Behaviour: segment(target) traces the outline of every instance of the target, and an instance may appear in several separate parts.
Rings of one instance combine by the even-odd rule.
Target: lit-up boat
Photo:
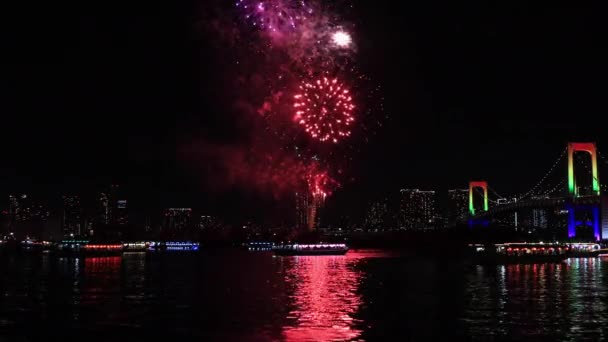
[[[509,264],[544,263],[558,263],[564,261],[569,255],[570,246],[557,243],[504,243],[502,244],[476,245],[471,245],[474,262],[478,264]]]
[[[272,251],[275,244],[272,242],[251,242],[244,244],[244,246],[249,251]]]
[[[573,258],[578,258],[597,257],[603,251],[598,243],[573,243],[569,245],[568,257]]]
[[[143,241],[139,241],[137,242],[127,242],[123,243],[123,250],[126,252],[144,252],[148,249],[149,243]]]
[[[168,241],[166,242],[150,242],[147,250],[156,251],[199,251],[199,243],[187,241]]]
[[[86,256],[107,256],[122,255],[124,248],[122,243],[117,243],[101,242],[97,243],[93,242],[90,242],[80,247],[82,248],[79,250]]]
[[[28,238],[20,242],[19,247],[20,250],[26,252],[39,252],[48,251],[52,248],[52,244],[50,241],[34,240]]]
[[[276,255],[286,256],[307,255],[343,255],[347,253],[348,247],[344,244],[330,244],[319,243],[315,244],[287,244],[274,246],[273,249]]]
[[[89,240],[85,239],[65,239],[56,243],[51,251],[54,255],[61,256],[65,256],[80,255],[83,246],[89,243]]]

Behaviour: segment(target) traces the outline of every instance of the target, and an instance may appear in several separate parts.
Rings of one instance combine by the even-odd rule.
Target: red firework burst
[[[310,169],[306,176],[306,181],[310,192],[314,199],[323,202],[327,196],[331,195],[332,190],[337,186],[337,182],[333,178],[329,176],[328,172],[318,169],[314,164]]]
[[[330,141],[336,143],[341,139],[350,136],[351,132],[351,127],[354,121],[353,111],[355,107],[352,101],[352,97],[348,88],[337,79],[329,79],[326,77],[322,77],[311,82],[304,82],[299,86],[300,92],[294,96],[294,108],[295,110],[294,121],[303,126],[306,132],[313,138],[323,142]]]

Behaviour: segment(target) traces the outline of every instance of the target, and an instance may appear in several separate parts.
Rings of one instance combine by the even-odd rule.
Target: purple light
[[[593,206],[592,211],[593,218],[593,222],[594,236],[596,241],[600,241],[601,237],[600,236],[600,226],[599,224],[600,220],[599,207],[597,206]]]
[[[571,205],[567,205],[568,215],[568,238],[572,238],[575,237],[576,231],[576,227],[575,216],[574,207]]]

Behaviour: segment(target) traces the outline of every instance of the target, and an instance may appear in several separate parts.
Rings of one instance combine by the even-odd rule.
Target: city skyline
[[[211,0],[200,6],[187,2],[141,12],[132,3],[123,11],[115,11],[109,3],[89,13],[91,25],[74,21],[65,7],[50,5],[31,17],[20,38],[7,41],[6,57],[10,62],[3,86],[2,112],[6,114],[0,143],[8,148],[0,165],[0,193],[35,192],[49,197],[113,183],[128,184],[133,190],[131,201],[145,208],[167,200],[157,208],[201,203],[219,215],[229,216],[235,206],[244,220],[258,212],[271,216],[285,211],[270,189],[262,191],[241,185],[225,184],[214,160],[207,157],[204,146],[237,147],[248,144],[256,125],[249,111],[262,103],[239,102],[232,79],[234,63],[229,45],[223,45],[224,33],[185,24],[189,19],[206,21],[216,7],[229,9],[230,5]],[[352,17],[365,17],[368,24],[357,28],[362,67],[382,87],[386,115],[378,113],[384,124],[366,137],[367,143],[357,147],[357,155],[337,190],[327,201],[333,220],[347,214],[347,210],[365,211],[366,199],[400,188],[445,189],[463,187],[470,178],[488,179],[496,189],[521,191],[534,183],[567,141],[596,141],[600,150],[608,149],[601,126],[590,123],[605,110],[601,81],[606,73],[605,54],[592,40],[604,31],[589,27],[599,12],[583,7],[570,9],[556,8],[542,18],[549,26],[540,25],[537,11],[522,12],[518,25],[508,24],[510,3],[505,11],[493,11],[488,22],[480,14],[486,10],[445,4],[437,15],[433,3],[395,3],[390,5],[360,4],[353,9]],[[575,31],[556,24],[564,16],[571,17]],[[54,24],[58,21],[77,27],[78,34]],[[407,43],[396,43],[387,31],[403,37]],[[162,31],[156,22],[156,16],[165,18]],[[574,119],[580,112],[589,116],[585,119]],[[385,16],[398,16],[387,22]]]

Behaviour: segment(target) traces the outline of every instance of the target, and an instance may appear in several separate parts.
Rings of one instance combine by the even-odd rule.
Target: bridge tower
[[[486,181],[471,181],[469,184],[469,212],[471,216],[475,216],[474,197],[474,190],[477,188],[481,188],[483,191],[484,211],[488,211],[488,186]]]
[[[583,225],[590,226],[593,230],[594,237],[597,242],[601,239],[600,226],[601,222],[600,211],[601,207],[600,194],[600,187],[597,163],[597,151],[595,143],[588,143],[572,142],[568,144],[568,198],[566,202],[566,208],[568,211],[568,237],[572,238],[576,237],[576,227]],[[592,177],[592,195],[582,196],[576,183],[574,165],[574,153],[579,151],[589,153],[591,157]],[[583,213],[584,211],[591,215],[591,221],[577,221],[577,213]]]
[[[592,190],[596,196],[600,196],[600,187],[597,163],[597,152],[595,143],[568,143],[568,188],[570,197],[577,197],[580,195],[576,186],[574,167],[574,153],[580,151],[589,153],[591,157],[592,167]]]

